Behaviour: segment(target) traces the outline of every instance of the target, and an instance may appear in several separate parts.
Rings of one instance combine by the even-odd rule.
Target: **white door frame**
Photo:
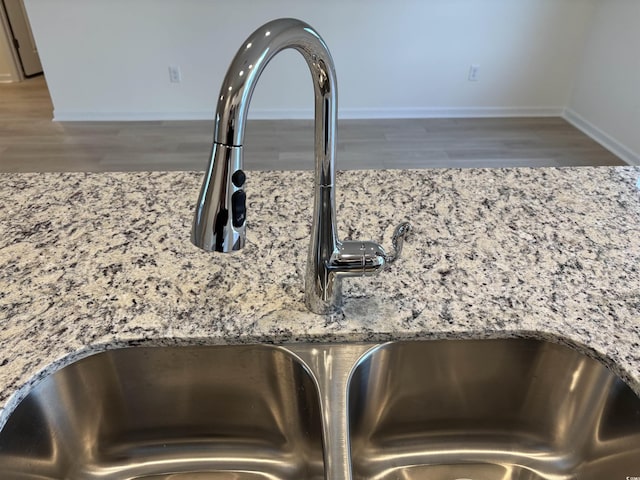
[[[0,35],[6,38],[6,42],[9,48],[11,59],[13,66],[10,77],[0,77],[0,83],[7,83],[23,81],[25,79],[17,52],[11,34],[10,35],[11,29],[5,9],[4,2],[0,0],[0,22],[1,24]]]

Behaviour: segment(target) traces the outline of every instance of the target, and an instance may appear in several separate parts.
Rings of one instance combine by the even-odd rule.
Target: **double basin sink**
[[[268,480],[292,479],[467,480],[623,480],[640,475],[640,400],[629,387],[602,364],[567,347],[530,339],[393,342],[384,344],[308,344],[281,346],[255,345],[192,347],[138,347],[103,352],[78,361],[43,379],[14,410],[0,434],[0,478],[12,480]]]

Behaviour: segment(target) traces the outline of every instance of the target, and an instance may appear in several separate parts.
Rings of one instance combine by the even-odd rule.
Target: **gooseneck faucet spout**
[[[245,243],[246,195],[244,191],[245,175],[243,171],[243,138],[249,105],[256,84],[267,63],[282,50],[292,48],[301,53],[311,72],[315,97],[315,164],[314,209],[305,280],[305,302],[313,313],[325,314],[334,312],[341,305],[341,281],[343,277],[373,274],[397,255],[388,256],[380,246],[371,242],[349,241],[339,242],[336,229],[334,188],[337,112],[337,86],[334,64],[327,46],[318,33],[306,23],[293,19],[278,19],[263,25],[246,40],[234,58],[226,74],[218,99],[212,152],[196,208],[191,238],[195,245],[207,251],[228,252],[241,249]],[[401,248],[403,238],[410,228],[405,224],[396,231],[395,243]]]

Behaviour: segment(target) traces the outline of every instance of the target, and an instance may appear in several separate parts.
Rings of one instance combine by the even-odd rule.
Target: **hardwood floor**
[[[624,162],[560,118],[484,118],[480,119],[340,120],[338,130],[338,169],[548,166],[624,165]],[[214,121],[120,122],[51,122],[53,109],[43,76],[20,83],[0,85],[0,172],[70,171],[195,170],[204,170],[209,155]],[[313,169],[313,121],[270,121],[248,121],[245,145],[245,169],[270,170]]]

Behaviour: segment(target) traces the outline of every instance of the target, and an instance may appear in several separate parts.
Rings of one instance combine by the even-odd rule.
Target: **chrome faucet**
[[[218,98],[212,153],[197,203],[191,237],[193,244],[207,251],[228,252],[241,249],[245,242],[246,195],[243,189],[245,178],[243,170],[243,139],[249,104],[256,84],[264,68],[273,57],[284,49],[293,48],[301,53],[310,68],[315,92],[315,193],[313,218],[305,279],[305,301],[308,309],[317,314],[333,313],[341,306],[341,281],[343,277],[369,275],[379,271],[383,266],[396,260],[400,254],[404,238],[411,228],[407,222],[397,226],[393,240],[394,253],[387,255],[381,245],[366,241],[339,241],[336,230],[334,189],[337,111],[337,85],[333,61],[325,43],[317,32],[306,23],[293,19],[278,19],[270,22],[257,29],[243,44],[229,67]]]

